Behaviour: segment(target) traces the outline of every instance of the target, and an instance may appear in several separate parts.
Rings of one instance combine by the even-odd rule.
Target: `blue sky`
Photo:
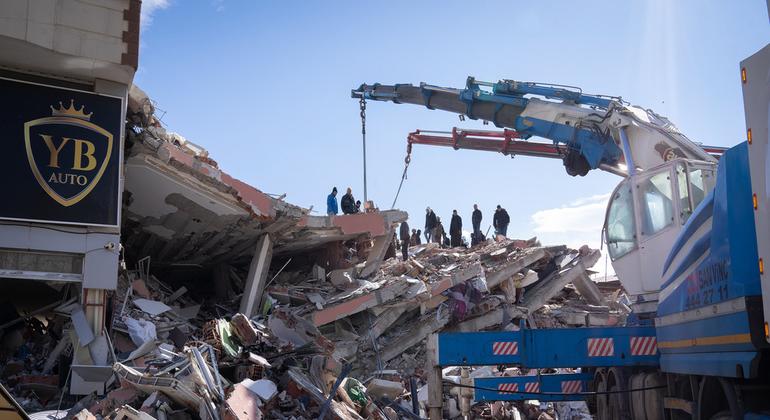
[[[266,192],[286,195],[288,201],[325,213],[325,198],[332,186],[353,188],[355,197],[363,199],[361,143],[358,105],[349,92],[362,83],[428,83],[462,88],[468,75],[493,82],[502,78],[581,86],[585,92],[617,95],[667,116],[693,141],[729,147],[743,140],[745,128],[738,72],[739,61],[764,46],[770,38],[766,1],[565,1],[499,2],[419,1],[363,2],[357,1],[297,2],[144,0],[146,19],[141,37],[140,68],[134,80],[166,111],[163,121],[169,129],[208,149],[224,170]],[[498,154],[415,146],[410,169],[396,207],[409,211],[411,226],[423,226],[425,206],[431,206],[446,223],[456,207],[469,228],[472,205],[477,202],[484,212],[483,230],[490,224],[494,206],[501,203],[511,215],[510,237],[526,238],[537,235],[544,243],[598,246],[606,199],[620,178],[596,171],[583,178],[569,178],[559,161],[522,157],[511,159]],[[403,169],[407,133],[417,129],[483,128],[479,121],[459,121],[456,115],[409,105],[368,103],[368,194],[381,209],[390,207]]]

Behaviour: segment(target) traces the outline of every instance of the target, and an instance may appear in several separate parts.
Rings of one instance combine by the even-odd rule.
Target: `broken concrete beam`
[[[419,343],[431,334],[445,327],[449,321],[449,316],[439,316],[429,315],[430,321],[426,322],[419,322],[418,326],[411,328],[408,332],[389,343],[381,352],[380,356],[383,361],[388,361],[399,356],[406,350]]]
[[[506,306],[496,308],[480,316],[462,321],[454,326],[451,330],[459,332],[474,332],[479,331],[498,325],[506,324],[516,318],[521,318],[526,316],[526,312],[518,307],[510,306]]]
[[[463,269],[453,271],[450,275],[443,276],[439,281],[429,284],[431,296],[435,296],[439,295],[446,290],[454,286],[476,277],[484,275],[483,269],[480,263],[475,263]]]
[[[246,282],[246,286],[241,300],[239,312],[248,317],[254,316],[259,310],[267,275],[272,257],[273,247],[273,242],[268,234],[264,234],[258,241],[250,264]]]
[[[604,297],[596,284],[584,273],[585,275],[579,276],[572,281],[572,283],[575,287],[578,293],[591,305],[606,305],[606,301]]]
[[[416,302],[406,302],[408,303],[389,308],[376,317],[369,331],[370,336],[375,339],[379,337],[398,320],[400,316],[409,311],[416,309],[420,305]]]
[[[407,281],[400,279],[391,282],[372,292],[332,305],[327,305],[325,309],[312,313],[312,320],[315,326],[320,326],[341,319],[370,308],[387,302],[404,293],[410,285]]]
[[[366,393],[377,398],[386,397],[394,401],[405,392],[404,385],[400,382],[381,379],[372,379],[367,385],[367,389]]]
[[[550,299],[560,291],[569,283],[580,277],[585,275],[586,270],[597,262],[601,254],[598,250],[590,250],[581,257],[580,261],[570,268],[555,273],[535,284],[531,289],[527,291],[523,306],[531,313],[539,309]]]
[[[420,304],[421,312],[421,316],[428,312],[437,307],[442,303],[446,301],[447,297],[442,295],[438,295],[432,297],[428,300]]]
[[[543,258],[546,254],[544,248],[531,248],[525,250],[523,254],[512,261],[508,263],[504,263],[494,267],[486,271],[486,277],[487,287],[491,290],[507,279],[512,277],[513,275]]]
[[[375,238],[374,244],[370,251],[363,269],[360,274],[360,277],[367,278],[376,272],[379,268],[393,239],[394,227],[391,225],[384,235],[379,236]]]
[[[516,287],[514,277],[508,279],[503,281],[500,285],[501,290],[504,292],[507,302],[512,304],[516,304]]]

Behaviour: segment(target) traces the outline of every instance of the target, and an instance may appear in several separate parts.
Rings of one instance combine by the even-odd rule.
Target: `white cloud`
[[[153,18],[153,14],[158,10],[164,9],[170,6],[170,0],[143,0],[141,8],[141,23],[143,27],[149,26],[152,22]]]
[[[532,215],[532,220],[535,225],[534,230],[537,234],[546,233],[564,233],[577,232],[581,233],[601,231],[608,198],[611,194],[596,195],[576,200],[569,204],[558,208],[548,209],[538,211]]]

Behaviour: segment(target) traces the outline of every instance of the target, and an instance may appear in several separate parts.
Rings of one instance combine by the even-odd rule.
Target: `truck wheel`
[[[616,392],[608,395],[609,404],[608,405],[608,412],[609,418],[619,420],[627,420],[627,415],[624,411],[623,406],[624,408],[623,400],[621,399],[625,398],[625,394],[619,391],[623,391],[619,385],[615,385],[611,387],[610,391]]]
[[[729,411],[723,411],[714,415],[709,419],[712,420],[731,420],[734,418],[733,417]]]
[[[723,378],[705,376],[701,381],[699,391],[697,412],[699,420],[712,420],[716,418],[730,418],[739,419],[743,418],[743,408],[738,398],[734,384],[730,381]],[[723,417],[726,413],[727,417]]]
[[[596,397],[596,420],[611,420],[611,417],[609,417],[608,406],[608,399],[609,395],[605,394],[598,394]],[[596,391],[601,393],[607,391],[607,385],[606,381],[602,379],[596,384]]]

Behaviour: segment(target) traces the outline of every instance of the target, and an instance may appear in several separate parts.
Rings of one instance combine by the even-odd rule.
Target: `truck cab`
[[[605,216],[604,237],[614,269],[629,294],[635,297],[632,303],[636,313],[655,312],[658,292],[662,282],[661,271],[670,248],[695,209],[714,188],[716,164],[679,158],[671,160],[653,169],[638,173],[623,180],[612,193]]]

